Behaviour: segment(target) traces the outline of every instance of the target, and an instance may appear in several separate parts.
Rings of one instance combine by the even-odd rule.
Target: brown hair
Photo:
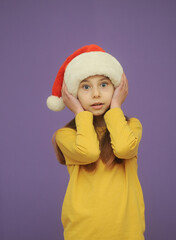
[[[100,152],[100,157],[102,160],[106,165],[109,168],[113,167],[116,164],[122,164],[124,160],[119,158],[113,154],[113,149],[112,151],[111,143],[110,134],[107,128],[106,129],[102,137],[100,137],[100,135],[97,129],[96,123],[97,122],[93,121],[94,127],[97,134],[99,140],[99,144],[101,153]],[[62,152],[58,146],[56,142],[55,137],[56,133],[54,133],[52,139],[52,141],[56,155],[57,158],[60,163],[65,165],[66,163],[64,156]],[[82,167],[86,170],[91,172],[92,171],[96,169],[96,162],[94,162],[86,165],[82,165]],[[69,128],[74,129],[76,130],[76,126],[75,119],[73,119],[68,123],[67,123],[65,127]],[[125,117],[127,122],[129,119],[126,115]]]

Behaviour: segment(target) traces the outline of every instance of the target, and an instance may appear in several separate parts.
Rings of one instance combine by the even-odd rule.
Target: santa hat
[[[57,74],[52,90],[52,95],[47,98],[47,105],[50,110],[57,111],[61,111],[65,106],[63,102],[61,92],[63,81],[64,81],[69,91],[73,96],[77,97],[77,93],[80,82],[86,78],[90,76],[99,75],[103,75],[109,78],[116,88],[120,83],[121,78],[123,71],[123,69],[119,62],[111,55],[107,53],[100,47],[96,45],[87,45],[77,50],[71,55],[69,56],[60,68]]]

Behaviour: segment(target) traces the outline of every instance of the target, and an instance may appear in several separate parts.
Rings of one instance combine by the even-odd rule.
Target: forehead
[[[81,81],[81,83],[84,82],[98,81],[109,80],[109,78],[105,76],[101,75],[96,75],[94,76],[90,76],[85,79]]]

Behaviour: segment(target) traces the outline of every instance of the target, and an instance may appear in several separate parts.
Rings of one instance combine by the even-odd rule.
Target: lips
[[[90,106],[100,106],[104,104],[102,103],[95,103]]]
[[[91,108],[95,109],[93,110],[98,110],[102,109],[104,104],[102,103],[95,103],[91,105]]]

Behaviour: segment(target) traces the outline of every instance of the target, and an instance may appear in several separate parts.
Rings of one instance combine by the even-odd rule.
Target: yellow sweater
[[[142,134],[142,126],[139,120],[135,118],[131,118],[126,122],[123,112],[120,107],[108,110],[104,116],[107,127],[110,133],[111,143],[113,151],[116,156],[125,160],[123,164],[116,164],[112,169],[108,169],[99,157],[100,153],[99,146],[99,142],[93,124],[93,116],[91,112],[86,111],[78,113],[75,118],[77,131],[69,128],[63,128],[58,130],[56,134],[56,141],[65,157],[68,170],[70,177],[62,209],[62,221],[64,229],[64,236],[65,240],[144,240],[145,222],[145,208],[141,186],[137,174],[137,157],[138,147]],[[98,161],[95,172],[89,172],[80,166],[87,164]]]

